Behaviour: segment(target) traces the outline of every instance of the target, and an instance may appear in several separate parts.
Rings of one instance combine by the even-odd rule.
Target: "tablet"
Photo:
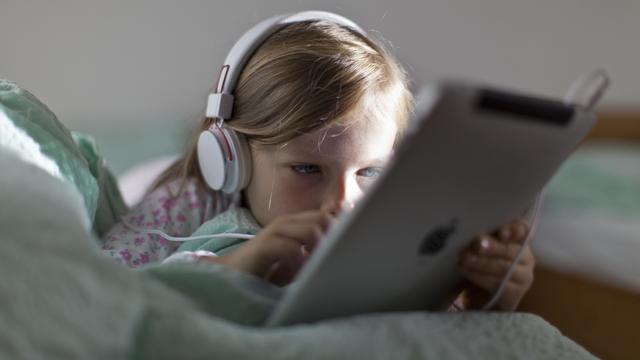
[[[342,215],[319,244],[268,319],[267,324],[273,326],[309,322],[364,313],[439,309],[450,304],[452,292],[459,287],[462,278],[457,269],[459,255],[476,235],[491,231],[522,216],[565,159],[569,156],[596,122],[595,114],[584,107],[464,81],[443,81],[429,88],[419,102],[408,133],[380,177],[353,210]]]

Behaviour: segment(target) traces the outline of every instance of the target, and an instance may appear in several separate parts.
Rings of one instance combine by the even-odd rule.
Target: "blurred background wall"
[[[310,9],[334,11],[350,17],[374,35],[384,37],[412,76],[417,87],[443,75],[469,76],[502,85],[553,96],[562,96],[569,85],[577,76],[599,66],[606,67],[615,82],[604,103],[608,107],[635,107],[640,101],[640,47],[637,38],[640,34],[640,2],[636,0],[477,0],[473,1],[451,0],[286,0],[184,1],[146,0],[140,1],[0,0],[0,76],[17,82],[43,100],[69,128],[93,134],[112,168],[118,172],[143,159],[179,151],[191,127],[203,112],[206,95],[228,50],[239,36],[256,22],[274,14]]]

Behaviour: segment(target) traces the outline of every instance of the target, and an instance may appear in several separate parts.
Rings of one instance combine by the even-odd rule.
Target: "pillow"
[[[133,206],[140,202],[149,188],[158,177],[170,166],[178,159],[178,155],[171,155],[160,157],[145,161],[135,165],[128,169],[118,177],[118,182],[120,191],[125,202],[128,206]]]
[[[43,103],[33,95],[8,80],[0,79],[0,146],[18,155],[22,160],[36,165],[51,175],[71,184],[82,196],[89,219],[93,219],[93,229],[99,236],[106,232],[126,209],[117,187],[117,183],[99,155],[94,142],[90,137],[78,133],[72,134]]]

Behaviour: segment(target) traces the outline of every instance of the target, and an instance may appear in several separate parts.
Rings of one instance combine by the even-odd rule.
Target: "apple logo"
[[[449,224],[441,225],[436,227],[426,235],[421,243],[419,250],[419,254],[424,255],[432,255],[437,253],[443,249],[445,245],[448,238],[457,230],[458,222],[458,218],[453,218]]]

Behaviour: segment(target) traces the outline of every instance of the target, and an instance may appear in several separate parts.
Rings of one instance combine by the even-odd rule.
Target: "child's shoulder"
[[[230,196],[218,192],[214,192],[204,187],[193,177],[189,177],[184,179],[178,179],[172,180],[155,188],[146,195],[140,205],[152,207],[155,211],[170,212],[176,211],[183,212],[193,212],[195,211],[212,216],[228,208],[232,200]]]

